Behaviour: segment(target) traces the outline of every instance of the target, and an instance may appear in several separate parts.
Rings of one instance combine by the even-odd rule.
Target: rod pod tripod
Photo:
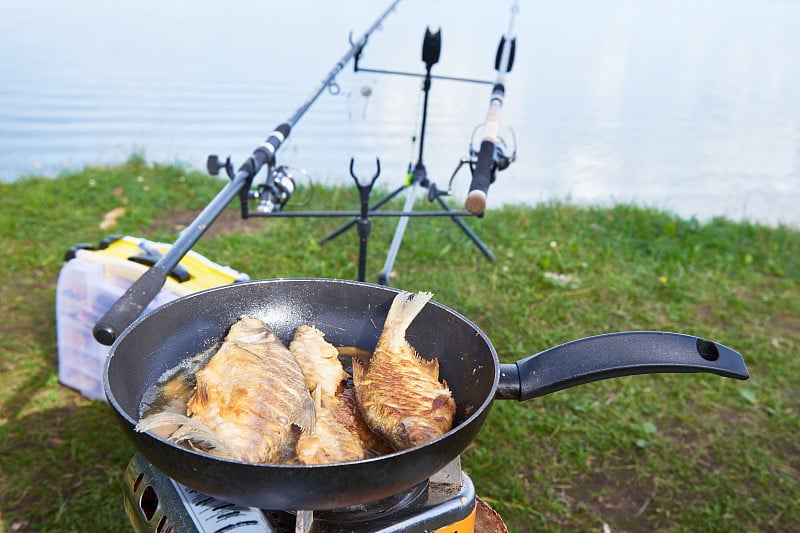
[[[369,228],[368,216],[404,191],[408,191],[402,212],[405,216],[400,216],[383,268],[378,275],[378,284],[387,285],[402,242],[409,219],[407,215],[412,214],[417,196],[421,189],[428,189],[428,202],[436,200],[445,211],[454,213],[449,217],[468,237],[490,262],[495,260],[494,256],[488,248],[480,239],[465,223],[459,214],[455,213],[442,197],[450,193],[438,189],[435,184],[429,180],[423,157],[430,88],[434,78],[431,74],[432,67],[439,61],[441,49],[441,29],[434,34],[427,27],[422,48],[422,60],[425,64],[423,87],[424,97],[419,136],[419,148],[417,161],[409,172],[410,176],[405,183],[387,195],[365,211],[365,197],[368,206],[370,190],[375,181],[374,177],[368,187],[360,184],[358,179],[353,173],[352,159],[350,168],[351,174],[357,185],[361,196],[362,210],[361,216],[343,225],[320,241],[320,245],[329,242],[355,225],[358,225],[363,250],[365,236],[363,235],[365,228]],[[417,74],[382,70],[358,68],[359,53],[354,60],[354,70],[368,72],[412,76],[420,76]],[[477,80],[449,77],[441,77],[441,79],[479,83],[492,83]],[[363,252],[359,261],[359,272],[363,273]]]

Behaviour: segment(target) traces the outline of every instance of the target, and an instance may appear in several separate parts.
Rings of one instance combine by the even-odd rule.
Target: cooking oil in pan
[[[161,412],[172,412],[180,414],[186,414],[186,407],[193,393],[196,382],[196,373],[204,367],[220,347],[215,346],[182,361],[178,365],[168,370],[151,386],[145,391],[139,410],[139,419]],[[338,347],[340,358],[348,374],[352,373],[351,357],[358,357],[364,361],[369,359],[371,352],[352,346]],[[166,426],[153,430],[154,433],[164,438],[168,437],[177,427]]]
[[[168,370],[151,386],[145,392],[139,410],[139,420],[147,416],[162,412],[172,412],[185,415],[187,404],[193,393],[196,382],[195,374],[206,365],[219,347],[216,346],[182,361],[176,366]],[[165,439],[178,427],[163,426],[152,431]]]

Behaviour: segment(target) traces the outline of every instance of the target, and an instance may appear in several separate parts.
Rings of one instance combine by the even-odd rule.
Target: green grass
[[[560,343],[595,334],[625,330],[677,331],[712,339],[742,352],[753,377],[744,383],[704,374],[635,376],[584,385],[526,402],[496,401],[486,426],[461,458],[479,493],[502,515],[512,531],[600,531],[605,522],[615,531],[791,531],[800,529],[800,361],[800,232],[783,227],[771,228],[717,219],[706,224],[654,210],[622,205],[607,209],[554,204],[489,210],[484,218],[466,220],[498,258],[489,263],[449,219],[411,219],[395,268],[392,286],[434,292],[436,299],[472,319],[489,335],[503,362],[511,362]],[[76,243],[95,243],[112,232],[170,242],[225,183],[177,167],[146,164],[140,157],[116,168],[93,168],[54,179],[31,178],[0,186],[0,231],[3,255],[0,278],[0,531],[118,531],[128,528],[118,480],[133,452],[116,427],[109,408],[59,384],[54,304],[56,283],[65,250]],[[317,242],[340,225],[343,219],[238,219],[234,204],[193,250],[257,278],[308,276],[355,279],[358,240],[354,229],[323,246]],[[374,282],[383,264],[396,220],[373,218],[366,280]],[[313,209],[358,209],[358,198],[354,186],[316,190]],[[104,214],[119,206],[127,210],[113,229],[98,228]]]

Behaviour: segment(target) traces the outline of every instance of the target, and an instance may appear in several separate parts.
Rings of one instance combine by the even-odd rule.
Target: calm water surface
[[[522,2],[514,26],[519,39],[515,67],[506,79],[507,95],[502,115],[517,135],[517,161],[501,174],[489,194],[489,204],[567,200],[582,204],[607,204],[622,200],[704,219],[717,215],[800,227],[800,31],[800,3],[786,0],[600,1]],[[115,163],[141,152],[150,161],[177,162],[203,169],[207,154],[231,155],[237,167],[276,125],[290,117],[313,92],[347,50],[350,30],[358,39],[390,2],[386,1],[292,2],[141,0],[134,2],[27,0],[0,1],[0,177],[6,182],[31,173],[50,175],[92,164]],[[337,78],[339,95],[325,94],[298,123],[278,157],[279,163],[301,167],[319,182],[349,182],[348,165],[351,155],[364,174],[371,174],[375,156],[382,158],[382,183],[394,189],[419,148],[413,141],[420,124],[422,90],[418,79],[353,72],[351,63]],[[360,64],[364,67],[423,72],[420,51],[425,27],[442,28],[443,52],[433,74],[493,80],[495,46],[509,24],[510,2],[404,0],[370,39]],[[424,158],[430,178],[444,188],[488,108],[490,86],[435,80],[431,89]],[[464,169],[453,184],[457,195],[465,197],[470,177]]]

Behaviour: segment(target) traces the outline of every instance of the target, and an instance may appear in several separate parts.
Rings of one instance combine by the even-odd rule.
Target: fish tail
[[[166,426],[173,425],[179,426],[186,424],[196,423],[187,416],[179,413],[166,411],[146,416],[134,427],[137,432],[146,432]]]
[[[395,297],[391,307],[387,315],[386,325],[391,326],[395,335],[404,336],[406,330],[422,309],[428,302],[432,298],[433,294],[429,292],[419,292],[415,293],[401,292]]]
[[[144,417],[135,427],[136,432],[146,432],[167,426],[178,426],[176,430],[166,439],[176,443],[187,442],[192,448],[205,450],[214,449],[220,455],[230,456],[232,452],[226,442],[215,434],[205,425],[183,414],[171,412],[163,412]]]

